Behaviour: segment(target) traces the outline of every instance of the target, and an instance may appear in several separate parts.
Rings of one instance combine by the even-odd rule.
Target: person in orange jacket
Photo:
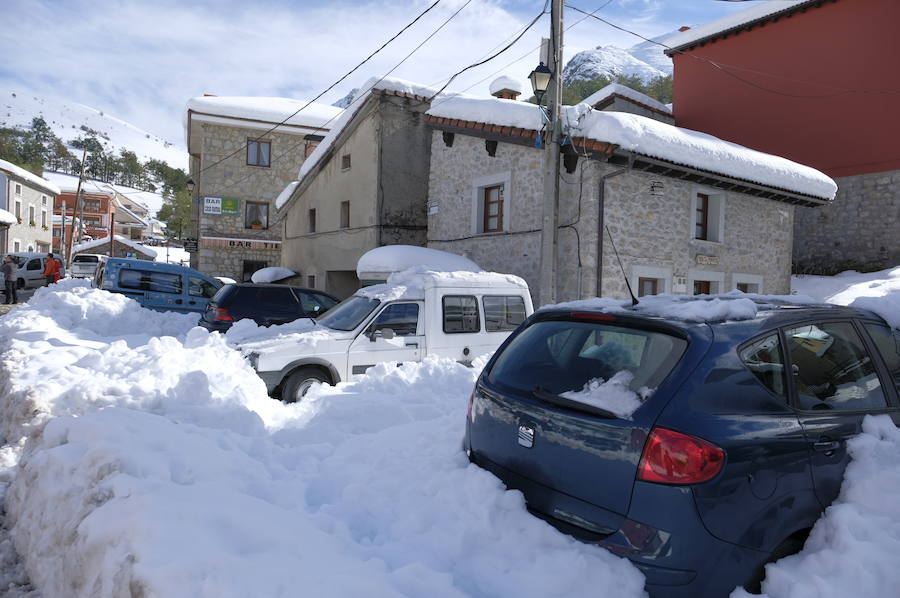
[[[60,263],[54,258],[52,253],[48,253],[44,269],[41,276],[45,277],[47,286],[56,282],[61,278],[60,267]]]

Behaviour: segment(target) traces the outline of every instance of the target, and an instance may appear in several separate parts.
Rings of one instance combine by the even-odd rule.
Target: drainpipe
[[[596,281],[596,296],[600,298],[602,287],[602,278],[603,238],[605,226],[605,188],[607,180],[624,173],[633,167],[634,157],[633,152],[629,157],[628,166],[601,176],[599,181],[598,190],[598,234],[597,238],[596,263],[597,272]]]

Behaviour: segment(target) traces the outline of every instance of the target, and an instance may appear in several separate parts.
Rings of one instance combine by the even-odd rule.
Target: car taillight
[[[233,322],[234,318],[230,315],[227,309],[223,308],[214,308],[214,319],[217,321],[224,321]]]
[[[715,477],[723,467],[726,455],[722,449],[702,439],[663,428],[653,428],[644,447],[638,470],[638,480],[659,483],[680,485],[702,483]]]

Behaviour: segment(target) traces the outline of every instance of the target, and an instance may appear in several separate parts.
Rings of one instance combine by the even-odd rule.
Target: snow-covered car
[[[363,288],[318,319],[316,328],[285,341],[256,344],[244,348],[249,360],[266,384],[270,394],[288,402],[298,401],[313,384],[320,382],[335,384],[363,374],[378,363],[420,361],[426,356],[448,357],[464,363],[496,349],[534,310],[527,284],[518,277],[494,273],[407,271],[391,275],[387,283]]]
[[[70,270],[70,274],[74,277],[81,278],[92,278],[95,276],[98,266],[106,261],[107,256],[100,254],[85,254],[75,255],[72,259]]]

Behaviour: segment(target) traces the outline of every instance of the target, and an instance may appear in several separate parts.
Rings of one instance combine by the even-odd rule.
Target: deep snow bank
[[[0,377],[3,381],[0,418],[10,451],[20,463],[6,498],[15,543],[32,581],[45,596],[217,596],[430,596],[642,596],[643,578],[629,562],[564,536],[526,512],[520,493],[505,491],[494,477],[468,463],[459,448],[467,400],[476,372],[451,361],[434,360],[399,367],[378,366],[359,382],[315,389],[301,405],[284,405],[268,398],[259,378],[222,336],[194,327],[192,317],[148,312],[127,298],[73,284],[65,288],[38,291],[31,303],[0,319]]]
[[[854,271],[846,271],[834,276],[821,276],[801,275],[792,277],[792,290],[803,295],[808,295],[829,303],[851,306],[876,312],[895,328],[900,329],[900,266],[876,272],[862,273]]]

